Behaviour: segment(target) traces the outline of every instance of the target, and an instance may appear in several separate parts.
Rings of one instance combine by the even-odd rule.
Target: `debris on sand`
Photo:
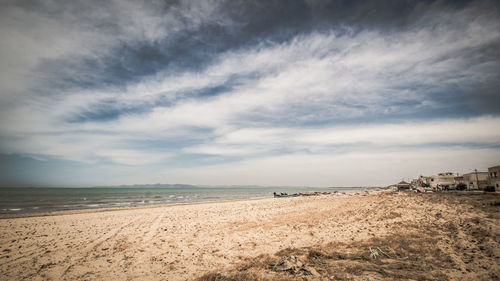
[[[311,275],[315,277],[319,277],[320,275],[313,267],[305,265],[295,256],[291,256],[287,257],[282,257],[277,263],[273,265],[273,270],[278,272],[282,272],[285,271],[291,273],[289,274],[298,275],[302,274],[305,275]]]

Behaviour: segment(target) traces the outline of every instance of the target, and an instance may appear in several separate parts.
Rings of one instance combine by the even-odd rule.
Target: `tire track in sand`
[[[161,223],[164,218],[165,214],[160,212],[154,219],[149,221],[150,222],[148,230],[144,234],[134,256],[134,260],[135,274],[139,274],[132,279],[138,278],[145,279],[151,279],[151,276],[156,274],[155,273],[158,269],[155,270],[153,259],[158,246],[154,241],[154,237],[158,235]]]
[[[120,231],[133,224],[144,217],[144,213],[136,218],[123,224],[108,232],[107,234],[103,235],[89,245],[81,252],[81,256],[74,258],[70,258],[69,263],[70,263],[62,273],[60,278],[63,278],[74,266],[79,264],[81,261],[90,256],[90,255],[98,246],[107,241],[117,236]]]
[[[162,213],[156,217],[154,221],[151,225],[148,232],[145,236],[143,241],[146,242],[150,241],[158,231],[158,229],[162,220],[164,216],[164,213]]]

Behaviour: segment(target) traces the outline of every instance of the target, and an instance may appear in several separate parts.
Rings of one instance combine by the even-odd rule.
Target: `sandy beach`
[[[94,212],[77,212],[46,216],[0,219],[0,279],[5,280],[254,280],[391,280],[395,279],[434,280],[500,280],[500,251],[499,194],[463,193],[421,194],[390,192],[377,193],[350,195],[331,195],[206,203]]]

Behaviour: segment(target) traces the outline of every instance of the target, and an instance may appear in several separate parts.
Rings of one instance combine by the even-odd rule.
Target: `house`
[[[425,186],[423,187],[429,186],[427,182],[426,177],[425,177],[421,175],[416,179],[412,179],[411,183],[410,185],[414,187],[420,187]]]
[[[489,177],[488,172],[479,172],[475,171],[477,172],[473,172],[465,174],[463,176],[464,181],[463,182],[467,185],[467,189],[475,189],[473,190],[482,189],[489,185]]]
[[[458,175],[454,177],[455,186],[457,186],[459,184],[466,184],[465,181],[465,180],[464,176],[460,176]]]
[[[493,186],[498,190],[500,183],[500,165],[491,167],[488,168],[489,180],[489,185],[492,186]]]
[[[407,181],[406,183],[404,180],[395,185],[398,191],[399,190],[408,190],[410,189],[410,185]]]
[[[426,183],[431,187],[434,189],[441,188],[447,188],[453,186],[455,186],[455,176],[453,173],[449,172],[444,172],[446,173],[440,173],[439,172],[437,176],[434,176],[426,177]]]

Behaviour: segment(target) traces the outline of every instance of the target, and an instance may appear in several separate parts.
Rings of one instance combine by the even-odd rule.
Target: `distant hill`
[[[196,188],[201,186],[188,185],[186,184],[135,184],[133,185],[123,185],[103,186],[93,186],[93,188]]]

